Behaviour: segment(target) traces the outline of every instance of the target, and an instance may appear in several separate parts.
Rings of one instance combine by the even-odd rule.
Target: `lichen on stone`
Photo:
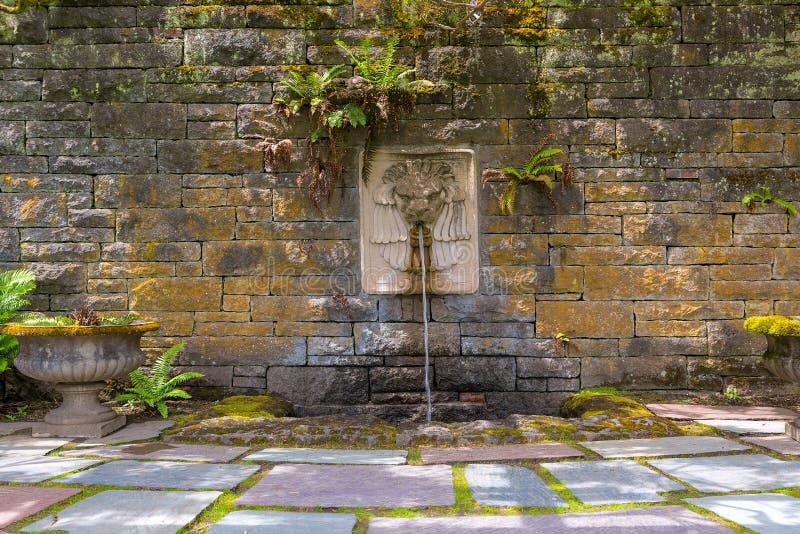
[[[767,334],[774,336],[800,336],[800,319],[790,317],[774,315],[775,316],[756,316],[748,318],[744,323],[744,329],[750,332],[755,333]]]

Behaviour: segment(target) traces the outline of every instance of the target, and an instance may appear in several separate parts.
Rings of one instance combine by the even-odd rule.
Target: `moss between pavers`
[[[765,334],[776,336],[800,336],[800,320],[788,317],[775,315],[776,316],[756,316],[748,318],[744,323],[744,329],[750,332]]]

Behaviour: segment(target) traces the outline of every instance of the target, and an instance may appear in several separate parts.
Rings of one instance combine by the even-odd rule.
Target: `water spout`
[[[425,360],[424,361],[424,378],[427,403],[426,419],[429,423],[432,417],[431,390],[429,376],[429,333],[428,322],[426,276],[426,270],[424,246],[423,231],[423,222],[418,223],[418,236],[422,282],[422,295],[424,332],[423,336]]]

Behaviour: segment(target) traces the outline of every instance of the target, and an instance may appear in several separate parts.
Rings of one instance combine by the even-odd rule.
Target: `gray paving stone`
[[[355,450],[333,449],[289,448],[267,448],[247,456],[244,460],[259,462],[276,462],[330,464],[352,464],[375,465],[384,464],[397,465],[406,464],[407,450]]]
[[[538,515],[532,516],[471,516],[467,522],[464,517],[374,518],[370,521],[368,534],[407,534],[411,532],[423,534],[463,534],[467,533],[482,534],[573,534],[578,532],[596,534],[686,534],[693,533],[714,534],[729,533],[733,531],[679,506],[666,506],[652,508],[594,513]]]
[[[741,438],[746,442],[766,448],[770,449],[781,454],[792,455],[800,455],[800,442],[798,442],[786,435],[776,435],[774,436],[767,436],[749,437]]]
[[[779,460],[765,455],[757,454],[710,457],[680,458],[657,460],[650,460],[648,463],[670,475],[693,486],[703,492],[767,490],[778,488],[800,486],[800,461],[789,461]]]
[[[0,439],[0,457],[7,456],[43,456],[52,451],[70,442],[69,439],[51,438],[35,438],[28,436],[11,436]]]
[[[716,452],[725,452],[750,450],[750,447],[720,437],[702,436],[682,436],[647,439],[633,439],[590,442],[584,442],[580,444],[607,458],[630,458],[643,456],[647,457],[664,456],[675,456],[689,454],[700,454]]]
[[[542,465],[564,484],[578,499],[587,504],[607,504],[645,502],[661,502],[667,500],[658,493],[688,489],[674,481],[631,460],[618,460],[616,461],[604,461],[547,463]]]
[[[81,492],[81,489],[73,488],[51,488],[20,486],[9,486],[0,488],[0,528],[37,513],[54,504]]]
[[[94,447],[104,445],[113,445],[157,438],[163,430],[174,426],[175,422],[171,420],[156,420],[139,423],[132,423],[113,433],[101,438],[88,438],[83,442],[78,444],[79,447]]]
[[[491,506],[510,506],[543,507],[549,508],[567,506],[566,502],[551,489],[547,485],[538,475],[529,469],[523,467],[498,464],[469,464],[465,471],[466,479],[473,497],[479,504]]]
[[[583,457],[584,453],[568,445],[557,443],[540,443],[538,444],[512,445],[467,447],[444,448],[421,448],[421,456],[423,464],[486,462],[492,462],[512,460],[547,460]]]
[[[17,482],[32,483],[41,482],[51,478],[100,463],[99,460],[71,459],[52,457],[22,456],[24,457],[0,457],[0,482]]]
[[[686,499],[690,503],[711,511],[731,521],[760,533],[779,534],[795,534],[800,531],[800,500],[783,494],[767,494],[750,495],[731,495]]]
[[[208,530],[206,534],[322,534],[350,534],[356,523],[356,516],[352,514],[322,513],[309,513],[247,510],[230,513]]]
[[[783,434],[785,431],[785,421],[757,420],[736,420],[710,419],[708,420],[698,420],[697,422],[714,427],[721,430],[738,434]]]
[[[33,423],[31,422],[0,422],[0,436],[8,435],[19,431],[24,429],[28,429],[32,427]]]
[[[168,462],[164,461],[142,462],[130,460],[121,460],[107,463],[92,469],[74,474],[60,479],[66,483],[74,483],[86,485],[105,485],[121,487],[164,488],[185,489],[230,489],[258,471],[259,467],[254,465],[228,464],[195,464],[180,462]]]
[[[159,460],[178,460],[198,462],[228,462],[240,456],[248,451],[248,447],[183,444],[169,444],[158,442],[147,442],[113,447],[87,448],[63,452],[64,456],[96,456],[113,458]]]
[[[718,419],[763,420],[792,420],[800,415],[785,408],[773,407],[743,406],[721,406],[678,404],[648,404],[645,406],[656,415],[667,418],[679,420]]]
[[[99,493],[77,503],[59,512],[56,517],[47,517],[25,527],[23,531],[28,532],[52,530],[63,530],[75,534],[127,534],[173,534],[180,528],[191,521],[203,510],[216,500],[222,493],[216,491],[190,492],[177,491],[173,492],[109,490]]]
[[[236,505],[252,505],[314,507],[344,507],[359,506],[404,507],[451,505],[455,503],[455,497],[450,466],[385,466],[381,465],[355,466],[292,464],[283,464],[275,467],[261,480],[236,501]]]

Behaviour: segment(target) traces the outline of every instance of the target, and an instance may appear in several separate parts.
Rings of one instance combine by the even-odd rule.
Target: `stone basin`
[[[768,347],[763,360],[763,365],[773,376],[800,385],[800,336],[778,336],[766,334]],[[791,422],[786,422],[786,433],[796,441],[800,441],[800,417]]]
[[[160,324],[153,322],[137,321],[128,325],[100,326],[30,326],[14,323],[0,327],[0,333],[16,336],[19,342],[19,353],[13,363],[21,373],[37,380],[55,383],[55,387],[63,396],[62,404],[44,416],[44,421],[33,425],[33,436],[80,437],[99,437],[109,434],[125,425],[126,419],[98,401],[97,393],[106,386],[105,380],[124,376],[144,363],[145,357],[140,348],[140,339],[147,332],[157,330]]]

